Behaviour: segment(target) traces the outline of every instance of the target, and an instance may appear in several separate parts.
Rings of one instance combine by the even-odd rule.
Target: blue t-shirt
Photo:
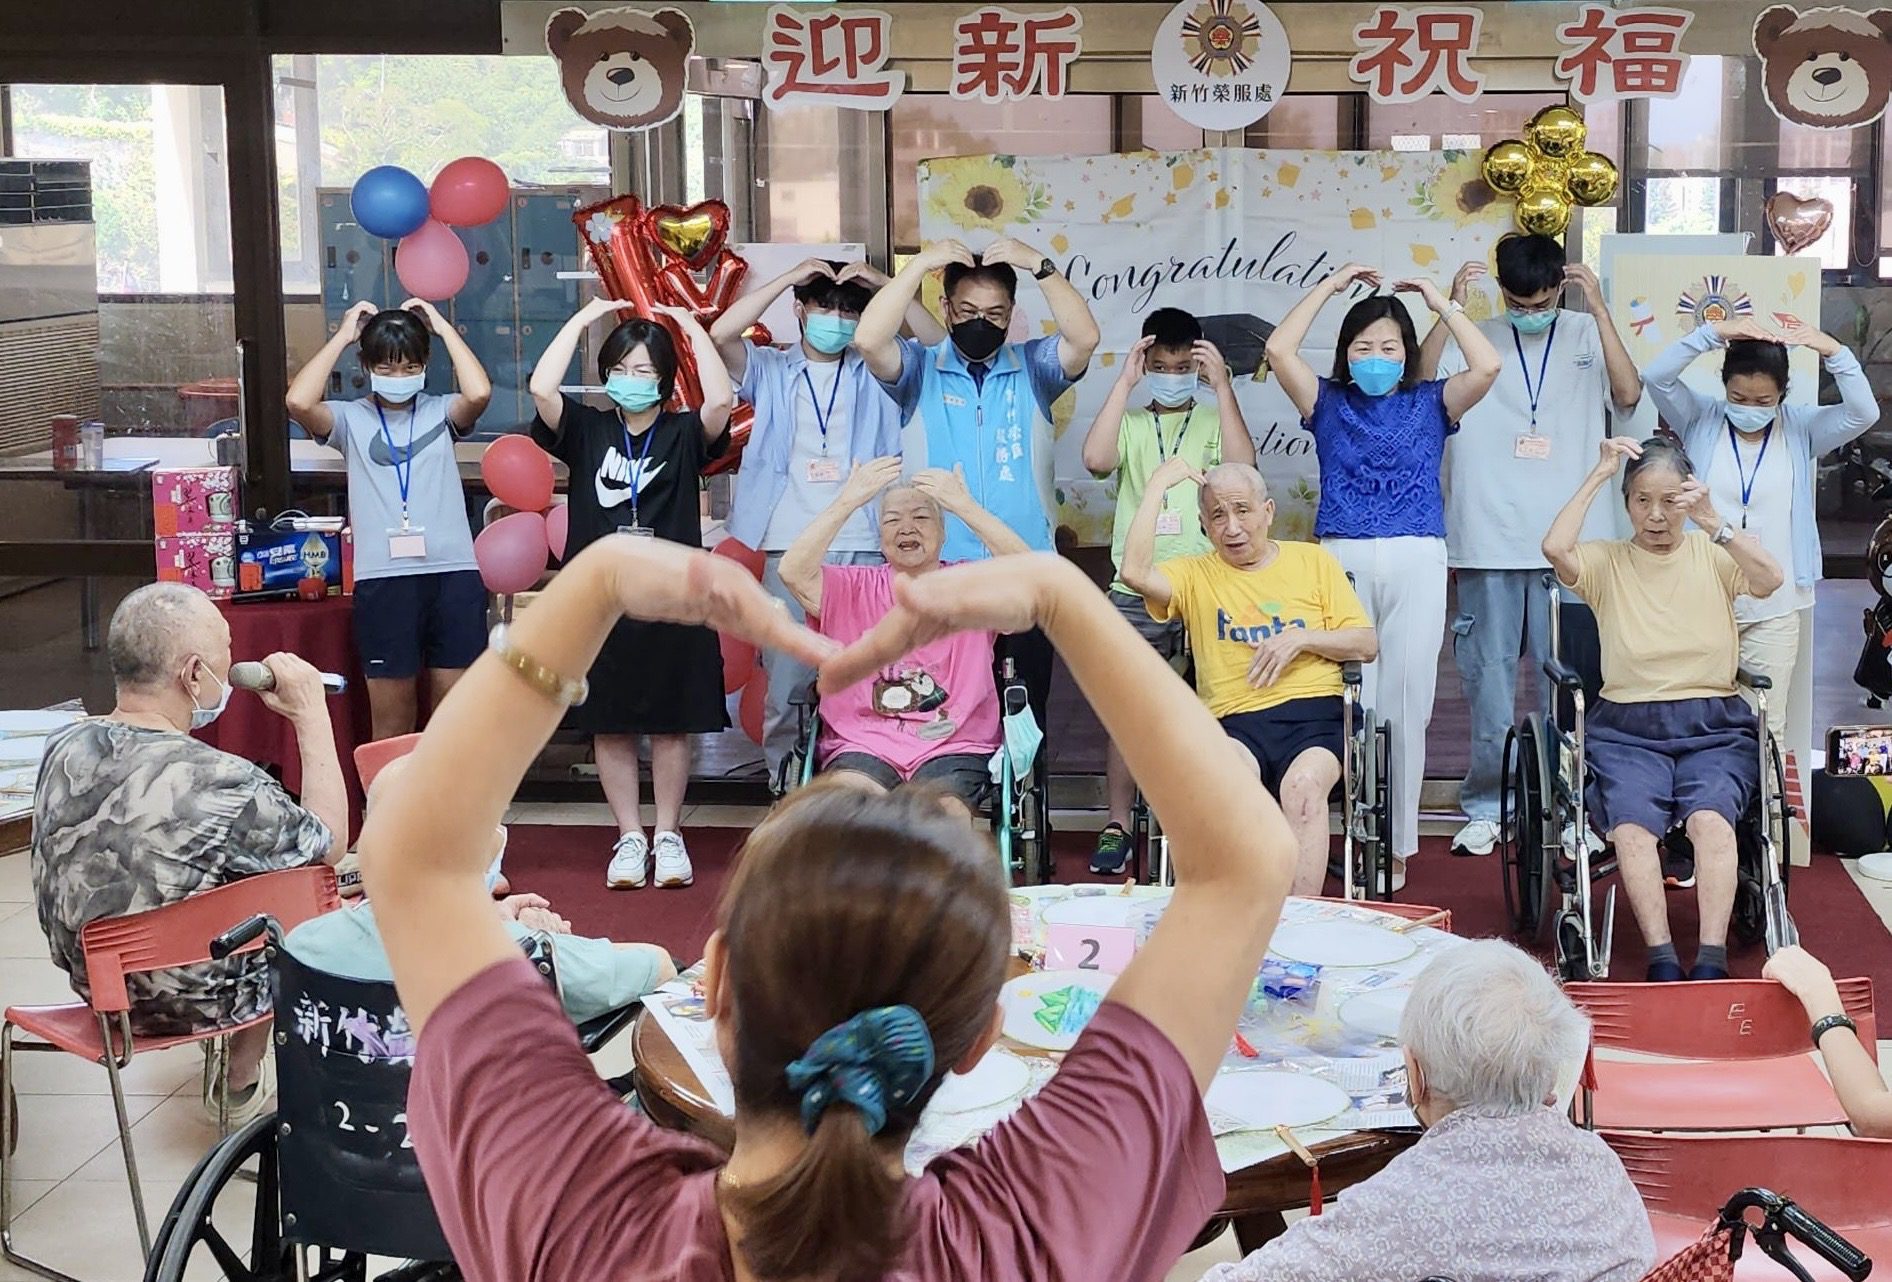
[[[1342,387],[1322,378],[1314,411],[1303,424],[1314,437],[1319,464],[1321,494],[1314,527],[1317,538],[1445,537],[1444,505],[1440,478],[1446,438],[1458,429],[1443,407],[1444,380],[1425,381],[1411,388],[1397,388],[1384,397],[1369,397],[1351,385]]]

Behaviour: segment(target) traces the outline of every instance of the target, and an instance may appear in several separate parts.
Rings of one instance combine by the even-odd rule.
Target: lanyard
[[[1740,438],[1733,424],[1729,422],[1728,429],[1730,442],[1739,480],[1741,503],[1741,528],[1746,530],[1749,505],[1771,437],[1773,425],[1769,425],[1764,431],[1752,474],[1747,473],[1743,466],[1740,450]]]
[[[808,390],[811,406],[816,418],[821,439],[821,451],[824,457],[828,451],[828,425],[832,416],[842,374],[841,364],[837,361],[835,372],[825,410],[821,406],[806,366],[801,370],[801,377]]]
[[[1173,444],[1166,446],[1163,438],[1160,415],[1153,415],[1154,433],[1159,454],[1159,466],[1168,460],[1170,454],[1179,452],[1188,431],[1193,414],[1194,406],[1185,412],[1180,430],[1176,434]]]
[[[654,420],[643,434],[643,449],[632,461],[632,435],[620,414],[620,427],[624,435],[625,451],[629,474],[631,512],[633,529],[641,528],[639,513],[640,492],[645,462],[651,449],[657,424]]]
[[[1545,385],[1549,357],[1554,343],[1556,324],[1554,319],[1548,331],[1535,386],[1531,380],[1519,332],[1514,327],[1512,333],[1520,364],[1521,374],[1525,383],[1530,412],[1530,434],[1536,435],[1538,409]]]
[[[381,405],[377,399],[375,406],[380,423],[381,434],[387,443],[392,466],[395,472],[402,510],[402,528],[407,528],[409,524],[408,516],[417,410],[417,405],[410,408],[410,426],[406,451],[402,453],[396,451]]]

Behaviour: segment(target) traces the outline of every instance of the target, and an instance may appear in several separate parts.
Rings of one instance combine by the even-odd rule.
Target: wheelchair
[[[1331,797],[1340,809],[1341,854],[1329,867],[1330,874],[1341,879],[1343,899],[1388,900],[1392,895],[1393,856],[1390,844],[1390,724],[1362,705],[1363,667],[1358,661],[1343,662],[1343,745],[1342,776]],[[1134,857],[1149,885],[1174,885],[1167,840],[1156,817],[1139,790],[1134,803],[1131,835]]]
[[[1507,733],[1501,787],[1500,869],[1508,914],[1520,936],[1551,936],[1560,977],[1569,982],[1608,978],[1617,889],[1610,885],[1599,906],[1595,885],[1617,869],[1613,854],[1592,852],[1585,796],[1585,708],[1601,689],[1600,654],[1586,652],[1566,664],[1562,643],[1580,619],[1589,628],[1586,606],[1566,599],[1553,574],[1545,574],[1550,600],[1550,657],[1542,667],[1557,697],[1555,714],[1534,713]],[[1748,946],[1769,939],[1792,943],[1793,927],[1786,915],[1788,809],[1782,756],[1766,724],[1770,679],[1741,670],[1736,681],[1756,696],[1760,789],[1748,813],[1736,827],[1738,862],[1732,934]],[[1692,855],[1687,835],[1679,826],[1661,838],[1660,849],[1672,858]]]
[[[1041,748],[1029,773],[1018,773],[1009,750],[1000,746],[1001,777],[998,783],[987,790],[977,812],[991,822],[1002,870],[1011,885],[1023,878],[1041,884],[1051,881],[1055,873],[1045,825],[1049,795],[1047,753]],[[790,700],[798,715],[797,743],[783,761],[773,790],[779,798],[810,782],[815,777],[820,717],[813,697]],[[1000,693],[1002,717],[1032,717],[1027,688],[1016,674],[1013,661],[1007,657],[1003,664]]]
[[[452,1262],[406,1129],[406,1099],[416,1043],[391,983],[348,979],[302,965],[282,945],[282,932],[274,919],[253,916],[216,939],[210,951],[221,959],[262,938],[272,975],[274,1047],[278,1073],[277,1112],[256,1118],[212,1148],[184,1182],[158,1230],[146,1265],[145,1282],[174,1282],[202,1273],[206,1259],[230,1282],[366,1282],[369,1255],[408,1261],[379,1276],[379,1282],[456,1282],[462,1276]],[[592,1052],[630,1025],[639,1007],[636,1003],[588,1021],[578,1029],[585,1051]],[[527,942],[525,953],[556,990],[556,954],[541,938]],[[627,1079],[611,1085],[628,1093]]]

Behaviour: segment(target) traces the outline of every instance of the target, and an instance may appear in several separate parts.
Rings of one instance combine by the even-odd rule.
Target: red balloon
[[[743,731],[759,746],[763,743],[765,730],[764,725],[768,682],[765,670],[757,669],[752,678],[743,688],[739,705],[739,718]]]
[[[572,216],[600,278],[601,290],[606,296],[634,303],[637,311],[650,316],[657,297],[654,291],[655,270],[639,230],[644,207],[636,196],[628,195],[576,209]]]
[[[730,441],[723,455],[702,468],[702,475],[711,476],[739,469],[742,455],[751,431],[754,415],[753,406],[739,399],[729,418]]]
[[[734,560],[750,572],[753,577],[760,581],[764,572],[766,557],[762,551],[751,548],[739,540],[726,536],[712,550],[713,555],[725,557]]]
[[[569,505],[565,503],[556,503],[543,513],[546,519],[548,544],[553,557],[564,562],[569,532]]]
[[[723,686],[725,695],[733,694],[742,689],[757,676],[758,651],[755,646],[739,638],[726,634],[719,634],[723,668]]]
[[[494,221],[505,211],[510,195],[508,180],[498,164],[482,157],[468,156],[449,162],[434,179],[430,191],[430,210],[433,217],[443,223],[459,226],[478,226]]]
[[[451,298],[466,282],[470,268],[466,247],[452,229],[440,221],[430,218],[420,229],[400,240],[395,251],[396,274],[403,288],[416,297],[435,302]]]
[[[489,490],[500,502],[521,512],[540,513],[551,506],[554,489],[554,472],[551,458],[528,437],[522,434],[507,434],[490,444],[481,457],[481,474]]]
[[[507,516],[482,530],[475,539],[475,556],[484,584],[489,591],[501,595],[513,595],[533,589],[548,569],[550,552],[547,540],[545,517],[538,511],[526,511]]]

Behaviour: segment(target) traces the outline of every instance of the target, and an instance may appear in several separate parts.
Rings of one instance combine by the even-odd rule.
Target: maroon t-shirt
[[[410,1131],[447,1239],[468,1282],[549,1282],[559,1280],[730,1282],[734,1277],[715,1191],[718,1152],[629,1110],[602,1084],[550,989],[522,958],[487,968],[449,996],[425,1027],[409,1092]],[[1181,1055],[1159,1030],[1126,1006],[1106,1001],[1045,1089],[975,1146],[940,1156],[908,1188],[910,1242],[897,1282],[984,1282],[1162,1278],[1218,1208],[1226,1190],[1199,1093]]]

